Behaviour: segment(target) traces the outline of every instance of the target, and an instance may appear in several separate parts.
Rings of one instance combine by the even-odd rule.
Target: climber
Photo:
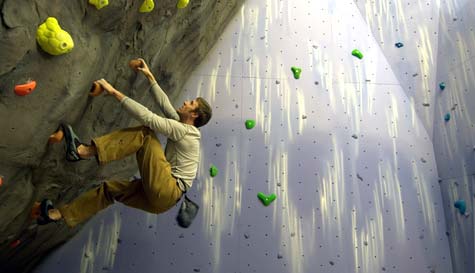
[[[103,165],[111,161],[120,159],[135,153],[141,178],[130,181],[122,181],[110,180],[91,190],[84,193],[68,204],[55,208],[50,200],[46,199],[36,205],[39,224],[45,224],[63,219],[70,228],[88,219],[101,210],[118,201],[128,206],[157,214],[167,211],[179,201],[183,193],[189,189],[196,175],[200,150],[200,132],[197,128],[206,124],[212,116],[212,109],[204,99],[199,97],[191,101],[185,101],[179,109],[175,110],[172,106],[167,95],[159,86],[149,68],[143,59],[139,59],[142,65],[136,69],[140,71],[149,79],[152,95],[166,117],[162,117],[153,113],[145,107],[122,93],[116,89],[104,79],[96,81],[103,87],[105,91],[119,101],[125,110],[144,126],[123,129],[92,139],[90,146],[81,142],[69,125],[65,124],[61,125],[67,148],[66,160],[71,161],[77,161],[95,157],[99,165]],[[161,145],[154,132],[167,136],[166,148],[164,153]]]

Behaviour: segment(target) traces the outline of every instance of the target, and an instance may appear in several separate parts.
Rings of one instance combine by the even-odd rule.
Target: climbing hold
[[[278,253],[277,256],[278,259],[282,259],[283,257],[284,256],[280,253]]]
[[[74,47],[74,43],[69,33],[65,31],[60,27],[56,18],[52,17],[48,17],[45,22],[40,25],[37,30],[36,38],[38,43],[43,50],[48,53],[52,55],[59,55],[67,53],[71,51]]]
[[[154,8],[154,1],[152,0],[144,0],[144,1],[139,9],[139,12],[144,13],[151,12]]]
[[[428,103],[423,103],[422,105],[426,107],[429,107],[431,105]]]
[[[61,142],[64,137],[64,133],[61,128],[57,128],[59,129],[49,137],[48,143],[57,143]]]
[[[352,51],[352,55],[360,59],[364,58],[363,57],[363,54],[357,49],[355,49]]]
[[[357,178],[362,181],[363,181],[363,179],[357,172]]]
[[[307,119],[307,116],[306,115],[302,115],[302,119]]]
[[[108,0],[89,0],[89,3],[95,6],[97,10],[101,9],[109,4]]]
[[[257,196],[265,206],[267,206],[276,199],[276,195],[275,194],[265,195],[264,193],[260,192],[259,192]]]
[[[444,90],[446,87],[446,86],[445,82],[441,82],[439,85],[440,90]]]
[[[212,165],[211,165],[210,169],[210,173],[211,177],[215,177],[218,173],[218,170],[216,166]]]
[[[296,67],[292,66],[291,69],[291,70],[293,73],[295,79],[299,79],[300,78],[301,70],[302,72],[301,68]]]
[[[451,116],[450,113],[447,113],[444,118],[444,119],[446,122],[450,120]]]
[[[21,242],[21,241],[17,239],[17,240],[14,241],[10,243],[10,248],[15,248],[22,243]]]
[[[41,211],[40,212],[40,207],[41,203],[39,202],[35,202],[32,207],[31,211],[30,212],[30,218],[33,219],[38,219],[36,218],[40,217]]]
[[[352,135],[352,136],[354,139],[358,139],[358,136],[355,134]]]
[[[245,239],[249,239],[250,235],[246,233],[244,233],[244,235]]]
[[[104,90],[102,86],[99,83],[95,82],[94,82],[91,87],[89,94],[89,96],[97,96],[101,94]]]
[[[34,91],[34,90],[36,87],[36,81],[28,81],[28,82],[24,84],[16,85],[14,89],[16,95],[23,96],[27,95]]]
[[[129,62],[129,67],[135,71],[138,71],[138,68],[143,66],[141,61],[137,59],[134,59]]]
[[[394,45],[398,48],[400,48],[404,46],[403,43],[399,42]]]
[[[182,9],[186,7],[189,3],[189,0],[178,0],[177,7],[177,8]]]
[[[249,119],[245,121],[245,127],[248,129],[252,129],[255,125],[255,121],[251,119]]]
[[[421,156],[421,161],[422,163],[426,163],[427,161],[422,157]]]
[[[4,185],[3,184],[3,176],[0,175],[0,186]]]
[[[457,208],[461,215],[465,215],[466,211],[466,202],[463,200],[459,200],[454,203],[454,207]]]

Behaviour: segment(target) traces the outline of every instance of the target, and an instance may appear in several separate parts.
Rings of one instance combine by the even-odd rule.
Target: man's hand
[[[137,67],[137,70],[141,71],[149,80],[151,84],[152,83],[156,81],[153,75],[148,66],[144,60],[145,59],[139,58],[137,59],[141,62],[141,66]]]
[[[105,91],[110,95],[113,95],[115,91],[117,91],[113,86],[104,79],[99,79],[101,80],[97,80],[96,83],[100,84]]]
[[[121,93],[121,92],[117,90],[109,83],[104,79],[99,79],[101,80],[97,80],[96,82],[101,85],[104,90],[110,95],[112,95],[118,100],[120,101],[126,96]]]

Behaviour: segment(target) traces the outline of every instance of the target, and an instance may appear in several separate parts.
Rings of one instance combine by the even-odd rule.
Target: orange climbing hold
[[[134,59],[129,62],[129,67],[133,69],[134,71],[138,71],[138,68],[143,66],[142,63],[142,61],[138,59]]]
[[[48,142],[49,143],[57,143],[61,142],[64,137],[64,133],[60,127],[54,134],[50,135]]]
[[[24,84],[16,85],[14,89],[15,93],[20,96],[24,96],[29,94],[32,92],[33,92],[36,87],[36,81],[28,81],[28,82]]]
[[[100,84],[96,82],[95,81],[91,87],[90,91],[89,96],[97,96],[101,94],[104,90]]]
[[[40,214],[41,214],[40,209],[41,203],[39,202],[35,202],[31,210],[31,214],[30,215],[31,219],[35,219],[39,218]]]
[[[3,184],[3,176],[0,175],[0,186],[4,185]]]

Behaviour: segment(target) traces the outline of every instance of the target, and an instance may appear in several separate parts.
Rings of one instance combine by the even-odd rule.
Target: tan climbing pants
[[[100,165],[129,156],[135,153],[141,178],[133,181],[106,181],[96,188],[84,193],[70,203],[58,208],[68,226],[73,227],[85,221],[101,210],[118,201],[128,206],[157,214],[167,211],[177,203],[183,194],[171,173],[171,167],[165,156],[161,145],[152,130],[147,127],[141,126],[119,130],[92,140],[97,149],[97,157]]]

